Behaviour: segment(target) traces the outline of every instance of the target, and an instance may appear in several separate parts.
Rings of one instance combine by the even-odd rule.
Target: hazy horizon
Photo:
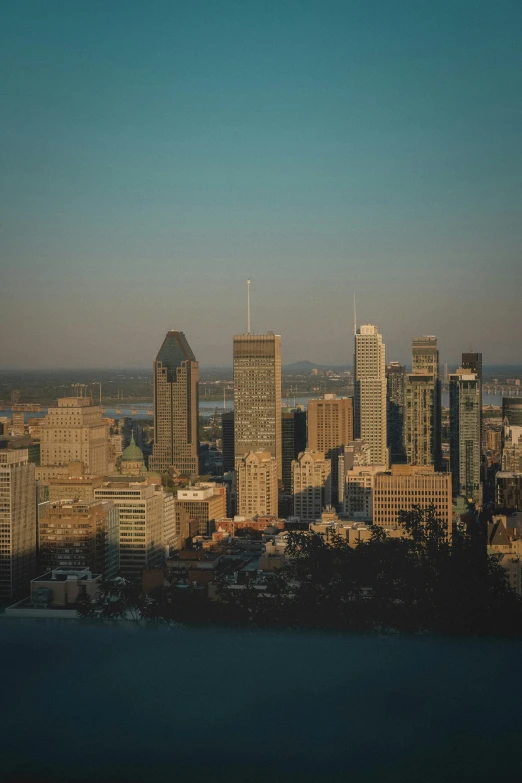
[[[353,351],[353,294],[357,297],[357,323],[375,323],[383,335],[387,360],[410,361],[412,336],[437,334],[442,362],[456,364],[471,343],[489,365],[520,362],[522,111],[522,5],[516,0],[461,0],[453,4],[349,0],[289,2],[273,7],[251,2],[126,2],[124,6],[99,0],[4,1],[0,10],[0,65],[3,74],[2,175],[0,186],[2,282],[5,325],[0,334],[0,363],[18,368],[150,366],[168,329],[182,329],[202,366],[226,366],[232,362],[232,335],[246,330],[246,279],[252,278],[252,326],[259,334],[271,330],[281,335],[284,364],[310,357],[322,364],[350,364]]]

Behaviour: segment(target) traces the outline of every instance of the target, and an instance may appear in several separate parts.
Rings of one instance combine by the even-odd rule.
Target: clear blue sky
[[[387,345],[387,359],[408,360],[412,335],[437,334],[443,361],[456,362],[462,349],[483,350],[485,364],[522,361],[522,0],[423,0],[176,2],[172,0],[4,0],[0,5],[0,244],[3,323],[0,336],[0,367],[141,366],[150,364],[168,328],[183,329],[201,364],[231,364],[232,334],[246,330],[246,278],[252,277],[252,324],[256,331],[272,330],[282,335],[283,361],[350,362],[352,355],[352,296],[356,290],[359,321],[378,324]]]

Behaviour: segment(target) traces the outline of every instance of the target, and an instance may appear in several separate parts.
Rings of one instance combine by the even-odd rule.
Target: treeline
[[[478,531],[459,531],[451,545],[447,541],[443,524],[437,519],[434,508],[401,513],[400,522],[408,536],[390,539],[380,527],[373,526],[371,539],[352,548],[336,535],[327,540],[321,533],[290,532],[286,566],[270,575],[263,586],[250,583],[240,588],[231,587],[224,578],[217,577],[215,585],[218,600],[211,600],[204,589],[169,582],[151,595],[142,594],[139,586],[128,582],[103,584],[99,605],[83,604],[79,609],[80,617],[105,621],[126,617],[147,622],[265,627],[308,628],[318,629],[471,635],[520,635],[522,631],[522,602],[509,585],[506,571],[500,564],[497,556],[488,556],[484,536]]]

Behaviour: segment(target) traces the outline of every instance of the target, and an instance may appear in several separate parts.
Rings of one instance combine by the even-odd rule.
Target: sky
[[[252,329],[282,334],[283,362],[350,363],[353,355],[353,297],[356,293],[358,323],[375,323],[383,334],[389,360],[408,361],[413,335],[437,334],[442,361],[456,363],[462,350],[482,350],[485,364],[522,363],[522,3],[518,0],[281,0],[277,2],[174,0],[4,0],[0,5],[0,250],[3,323],[0,333],[0,368],[25,368],[150,366],[168,329],[183,330],[201,365],[232,364],[232,334],[246,332],[246,280],[251,277]]]

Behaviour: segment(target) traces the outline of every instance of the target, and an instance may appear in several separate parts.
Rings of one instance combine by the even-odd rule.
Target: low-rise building
[[[77,605],[83,599],[96,600],[102,578],[101,574],[92,573],[89,569],[74,569],[58,568],[30,580],[30,596],[6,608],[5,613],[6,617],[52,619],[77,619]]]

